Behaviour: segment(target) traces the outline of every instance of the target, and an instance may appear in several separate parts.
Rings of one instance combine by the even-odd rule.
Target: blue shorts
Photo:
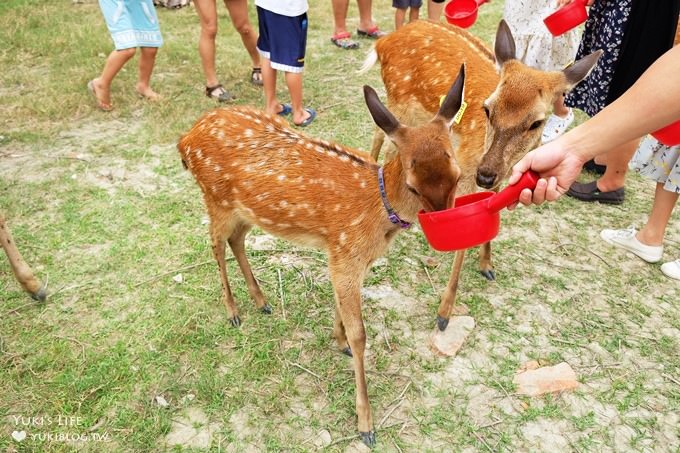
[[[115,46],[116,50],[140,47],[160,47],[163,42],[155,9],[152,0],[99,0],[99,4]]]
[[[422,5],[422,0],[393,0],[392,5],[395,8],[399,9],[416,8],[420,8]]]
[[[270,60],[272,69],[298,73],[303,71],[307,36],[307,13],[294,17],[283,16],[264,9],[258,6],[257,10],[259,26],[259,37],[257,43],[257,49],[261,56]]]

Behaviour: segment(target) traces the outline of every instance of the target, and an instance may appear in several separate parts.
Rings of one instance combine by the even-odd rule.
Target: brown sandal
[[[236,98],[224,88],[222,84],[218,84],[212,87],[206,86],[205,93],[207,97],[215,99],[221,102],[227,102]]]
[[[251,80],[250,80],[253,85],[259,86],[263,86],[263,81],[262,77],[261,68],[259,67],[253,67],[251,73]]]

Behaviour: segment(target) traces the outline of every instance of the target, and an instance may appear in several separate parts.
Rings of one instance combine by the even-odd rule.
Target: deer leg
[[[352,353],[355,374],[356,396],[356,409],[358,420],[358,428],[362,441],[371,448],[375,446],[376,440],[368,397],[364,364],[364,358],[366,339],[365,330],[361,312],[361,301],[360,286],[363,279],[356,275],[348,275],[347,270],[354,271],[359,266],[345,264],[344,266],[331,266],[331,277],[336,295],[337,307],[341,317],[341,321],[345,329],[346,337]]]
[[[211,218],[210,227],[210,232],[212,243],[212,248],[213,254],[218,264],[222,287],[222,294],[223,302],[227,310],[230,323],[234,327],[240,326],[241,322],[237,308],[230,287],[227,275],[227,271],[225,257],[226,242],[225,238],[230,236],[232,227],[227,220],[229,216],[219,216],[209,213]]]
[[[267,303],[263,294],[254,276],[245,252],[245,237],[252,226],[240,222],[234,229],[228,240],[229,245],[233,253],[244,276],[249,292],[255,303],[257,308],[262,312],[268,314],[272,314],[272,307]]]
[[[0,213],[0,244],[7,255],[12,270],[17,280],[25,291],[30,294],[33,299],[41,302],[45,301],[47,296],[46,289],[34,275],[30,267],[26,264],[17,248],[10,231],[8,227],[5,223],[4,217]]]
[[[440,305],[438,310],[437,323],[439,330],[444,331],[448,325],[450,316],[451,316],[455,302],[459,278],[465,255],[465,250],[461,250],[456,252],[453,265],[452,270],[446,290],[442,296]]]
[[[371,147],[371,156],[377,163],[380,153],[381,149],[383,145],[385,137],[384,133],[379,127],[375,127]]]
[[[333,335],[337,342],[339,348],[342,352],[352,358],[352,351],[349,346],[347,338],[340,311],[339,303],[336,300],[336,309],[334,323]]]
[[[491,281],[495,281],[495,273],[491,260],[491,242],[487,242],[481,246],[480,251],[480,272],[487,280]]]

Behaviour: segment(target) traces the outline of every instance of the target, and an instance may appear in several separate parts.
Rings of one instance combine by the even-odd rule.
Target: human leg
[[[379,29],[377,24],[372,20],[372,0],[357,0],[360,18],[359,25],[357,32],[359,36],[376,39],[387,34]]]
[[[409,11],[409,23],[416,21],[419,19],[419,7],[411,7]]]
[[[349,4],[349,0],[332,0],[332,5],[334,25],[334,29],[331,41],[337,46],[343,49],[355,49],[359,47],[359,44],[355,41],[351,39],[351,34],[347,31],[346,20]]]
[[[395,30],[401,28],[404,24],[405,17],[406,13],[406,9],[399,8],[395,8]]]
[[[253,68],[260,68],[260,57],[257,51],[257,36],[249,20],[248,13],[247,0],[225,0],[225,4],[229,12],[230,18],[234,27],[239,33],[242,41],[251,59]],[[256,84],[262,84],[261,74],[257,71],[253,71],[251,81]]]
[[[152,47],[143,47],[140,49],[139,74],[136,90],[139,94],[150,100],[157,100],[161,98],[150,86],[150,80],[154,66],[158,48]]]
[[[441,15],[444,8],[444,0],[428,0],[428,20],[435,22],[440,22]]]
[[[217,33],[217,13],[215,0],[194,0],[194,4],[199,17],[201,29],[199,40],[199,54],[206,82],[206,95],[222,102],[230,100],[234,97],[224,89],[218,80],[215,67],[215,41]]]
[[[100,76],[92,80],[89,85],[98,102],[99,108],[103,110],[111,110],[112,106],[111,104],[110,91],[111,84],[113,80],[122,67],[134,56],[136,49],[132,48],[129,49],[115,50],[110,53],[106,61],[102,72]]]

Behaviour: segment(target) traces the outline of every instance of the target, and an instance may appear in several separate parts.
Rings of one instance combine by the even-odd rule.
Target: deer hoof
[[[43,285],[37,292],[33,293],[30,294],[31,298],[39,302],[45,302],[47,297],[47,293],[46,289]]]
[[[438,315],[437,318],[437,325],[439,330],[443,332],[447,327],[450,319],[444,318]]]
[[[229,320],[233,328],[234,327],[240,327],[241,323],[240,317],[239,316],[235,316]]]
[[[376,445],[376,436],[375,431],[370,431],[366,432],[359,432],[362,442],[370,448],[374,448]]]
[[[342,350],[342,353],[350,357],[353,357],[352,351],[350,347],[348,346]]]
[[[491,281],[495,281],[496,277],[495,276],[495,272],[492,270],[481,270],[480,272],[487,280]]]
[[[260,308],[261,313],[269,315],[270,314],[272,314],[273,310],[271,306],[268,304],[266,304],[261,307]]]

